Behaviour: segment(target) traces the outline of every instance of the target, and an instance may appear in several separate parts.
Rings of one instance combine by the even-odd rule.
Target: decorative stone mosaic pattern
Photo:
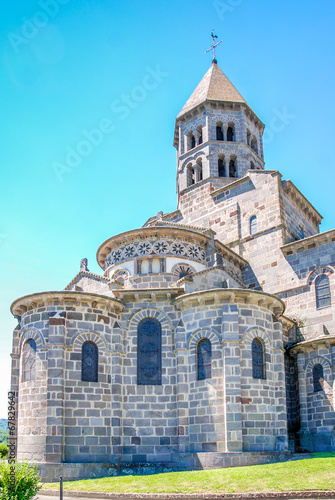
[[[185,258],[187,258],[201,262],[205,262],[206,254],[205,249],[201,246],[195,243],[190,243],[183,240],[174,241],[170,239],[164,240],[157,240],[149,238],[145,240],[135,241],[130,244],[121,245],[108,254],[105,261],[105,269],[112,265],[118,264],[124,261],[139,257],[143,258],[143,257],[156,255],[167,256],[175,256]]]

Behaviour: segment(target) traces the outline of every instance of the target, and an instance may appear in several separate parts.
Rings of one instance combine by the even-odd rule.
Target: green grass
[[[71,491],[133,493],[214,493],[258,492],[312,490],[335,490],[335,453],[314,453],[313,458],[280,463],[263,465],[199,471],[176,472],[141,476],[123,476],[84,480],[69,482],[64,482],[64,491]],[[45,484],[43,489],[59,489],[59,484]]]

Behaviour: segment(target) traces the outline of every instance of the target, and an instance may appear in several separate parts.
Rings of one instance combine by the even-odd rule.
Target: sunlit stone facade
[[[214,62],[176,119],[177,178],[178,210],[168,214],[158,213],[138,229],[110,237],[98,249],[97,260],[102,269],[101,276],[88,271],[86,258],[81,261],[80,271],[63,290],[37,293],[17,299],[12,305],[12,312],[19,322],[13,337],[12,387],[18,394],[18,458],[38,462],[44,479],[91,477],[109,475],[245,465],[286,459],[292,451],[334,451],[334,394],[335,338],[334,298],[335,230],[319,234],[320,215],[290,181],[283,181],[279,172],[265,169],[262,142],[263,124]]]

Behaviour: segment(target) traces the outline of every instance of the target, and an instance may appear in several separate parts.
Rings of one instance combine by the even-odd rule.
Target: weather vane
[[[221,42],[222,44],[222,40],[215,43],[215,39],[219,38],[214,33],[214,28],[211,33],[212,41],[212,45],[209,49],[205,51],[205,53],[209,52],[211,49],[213,52],[213,60],[212,62],[216,64],[217,62],[215,55],[215,49]]]

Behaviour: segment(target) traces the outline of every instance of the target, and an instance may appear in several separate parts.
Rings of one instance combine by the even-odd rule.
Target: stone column
[[[236,363],[236,359],[240,359],[239,334],[239,318],[238,309],[235,304],[223,305],[222,324],[222,328],[224,344],[223,350],[224,352],[224,377],[225,405],[226,449],[227,452],[237,452],[242,451],[243,447],[242,434],[242,419],[241,396],[241,381],[240,364]]]
[[[113,463],[117,463],[122,453],[123,407],[123,360],[124,356],[123,335],[122,331],[118,322],[116,320],[113,325],[111,345],[112,343],[111,363],[110,372],[107,376],[107,380],[111,387],[112,400],[111,405],[111,447],[112,453],[111,460]]]
[[[46,444],[46,462],[60,463],[64,461],[64,383],[64,372],[66,367],[65,350],[65,312],[61,312],[54,316],[49,318],[49,334],[47,374],[47,399]]]
[[[223,141],[227,141],[227,131],[228,127],[227,125],[223,125],[222,127],[223,137]]]
[[[307,394],[306,383],[305,364],[305,360],[304,351],[300,350],[297,354],[298,381],[299,387],[299,393],[300,413],[301,431],[306,431],[308,427],[307,406]]]
[[[335,345],[332,345],[331,348],[331,364],[332,364],[331,368],[332,372],[333,392],[333,409],[335,412]]]
[[[175,345],[177,380],[177,404],[178,426],[178,447],[179,453],[185,453],[189,452],[189,415],[188,388],[187,371],[188,367],[187,362],[187,352],[185,347],[186,334],[182,320],[180,320],[176,328]]]

